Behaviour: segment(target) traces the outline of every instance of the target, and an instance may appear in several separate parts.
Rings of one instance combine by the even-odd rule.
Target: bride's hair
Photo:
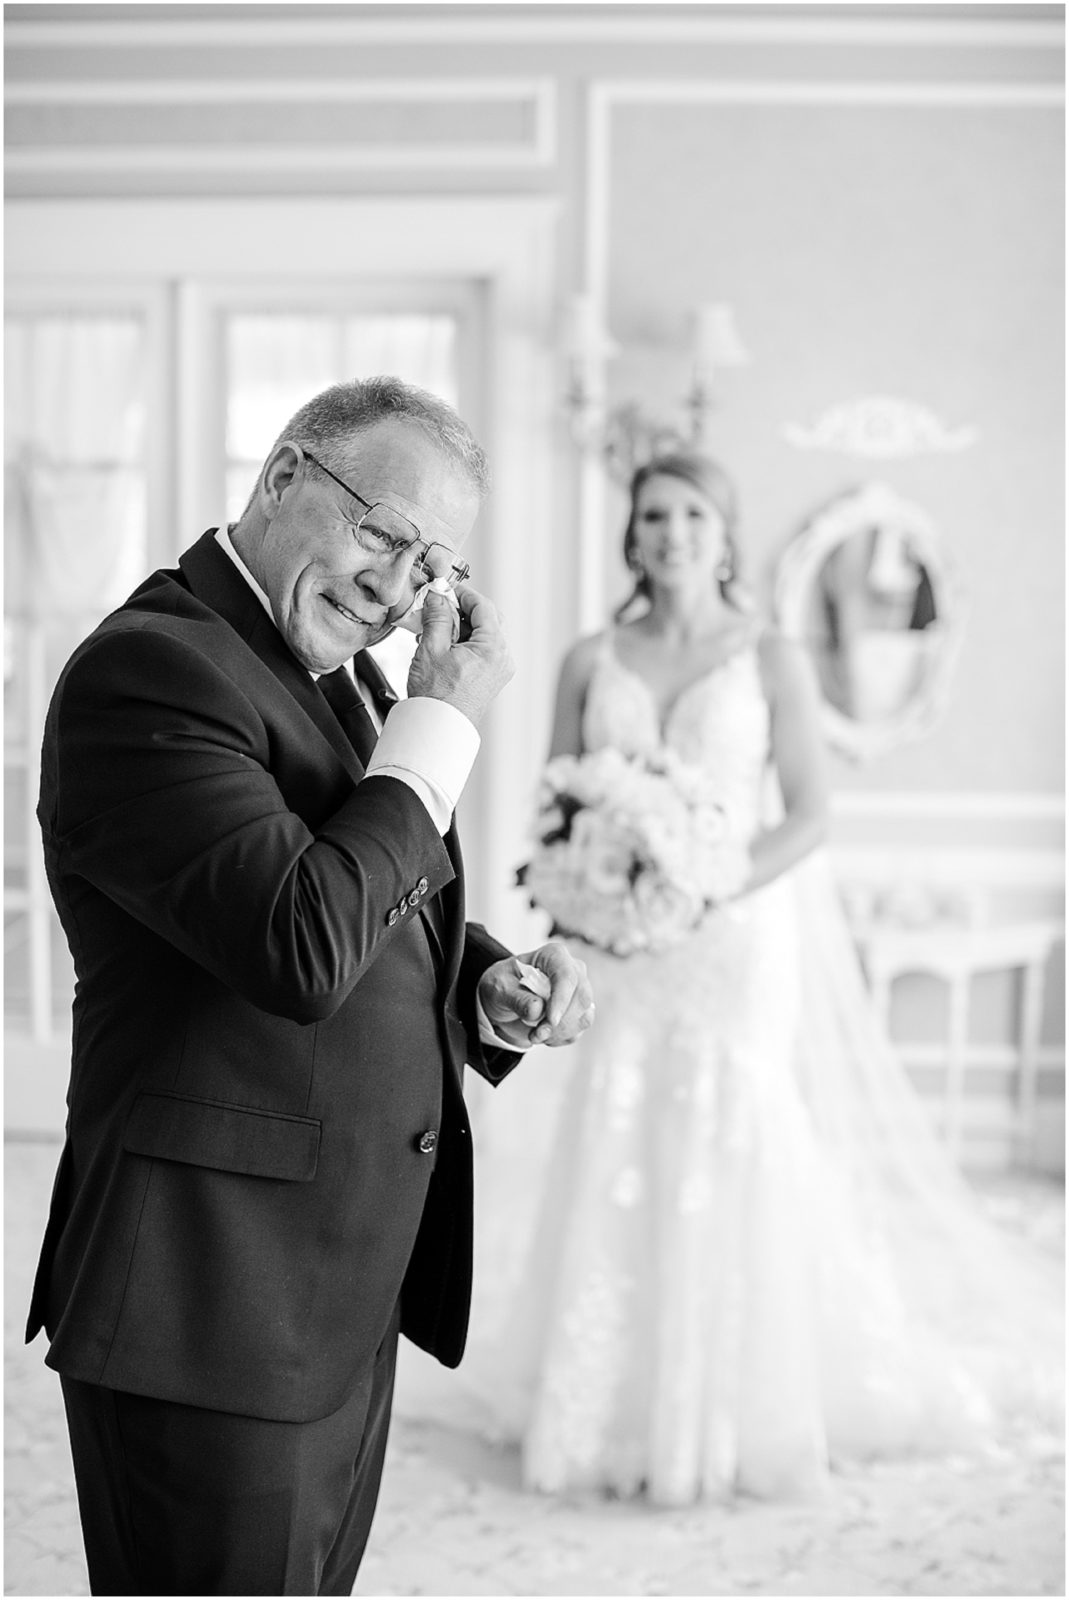
[[[739,556],[736,535],[738,508],[735,490],[725,471],[711,458],[697,452],[683,449],[649,459],[634,472],[629,485],[630,506],[622,547],[624,560],[634,579],[633,590],[614,613],[614,620],[622,620],[639,600],[649,601],[651,597],[648,577],[636,561],[636,508],[639,492],[647,479],[663,475],[674,476],[696,488],[718,511],[724,524],[725,564],[730,571],[718,580],[723,599],[741,610],[750,610],[748,598],[739,583]]]

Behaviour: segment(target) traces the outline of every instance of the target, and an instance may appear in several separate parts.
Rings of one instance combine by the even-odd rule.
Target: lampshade
[[[751,360],[736,327],[732,306],[722,303],[705,303],[696,308],[693,321],[693,349],[696,368],[703,371],[720,368],[745,366]]]

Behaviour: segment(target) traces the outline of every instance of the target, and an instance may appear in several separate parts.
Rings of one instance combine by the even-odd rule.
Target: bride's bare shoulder
[[[563,659],[561,667],[561,677],[572,683],[585,686],[606,647],[608,635],[604,630],[594,634],[585,636],[576,641],[569,649]]]

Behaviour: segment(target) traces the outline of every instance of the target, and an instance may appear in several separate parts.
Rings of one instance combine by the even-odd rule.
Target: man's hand
[[[460,638],[456,638],[455,609],[449,598],[430,589],[423,600],[421,640],[412,660],[408,678],[409,696],[428,696],[454,705],[477,727],[491,703],[516,670],[495,606],[485,597],[466,584],[455,591],[460,610]]]
[[[532,952],[498,961],[484,972],[479,985],[479,997],[488,1022],[499,1036],[520,1048],[541,1042],[553,1047],[572,1043],[594,1022],[595,1007],[585,963],[572,955],[564,943],[553,939]],[[524,965],[536,969],[534,980],[524,974]]]

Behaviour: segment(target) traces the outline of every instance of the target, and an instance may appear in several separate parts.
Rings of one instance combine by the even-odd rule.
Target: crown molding
[[[178,104],[208,104],[300,102],[306,101],[352,103],[371,101],[440,102],[504,102],[526,98],[553,97],[554,83],[550,77],[526,78],[494,75],[481,77],[317,78],[221,78],[171,79],[164,77],[130,79],[96,78],[61,80],[31,80],[7,84],[3,98],[8,105],[61,104]]]
[[[403,4],[393,7],[399,14],[388,19],[347,16],[269,17],[264,14],[279,7],[250,6],[248,19],[193,17],[187,20],[132,21],[104,18],[94,21],[21,22],[9,13],[5,29],[6,48],[139,48],[147,46],[317,46],[366,45],[555,43],[688,44],[786,44],[812,46],[903,46],[927,49],[940,46],[1003,50],[1062,50],[1066,36],[1062,21],[1043,18],[981,20],[965,14],[960,20],[904,14],[898,17],[763,14],[760,4],[736,9],[736,14],[660,17],[626,15],[624,6],[578,16],[573,5],[543,6],[538,17],[507,15],[503,6],[482,17],[403,16]]]
[[[8,84],[6,95],[8,108],[149,106],[162,117],[170,109],[201,106],[273,108],[279,105],[401,105],[418,115],[419,109],[439,105],[512,105],[530,112],[530,128],[520,137],[442,140],[427,137],[397,142],[350,139],[311,145],[280,141],[173,142],[20,144],[9,134],[4,154],[7,173],[150,171],[319,171],[439,169],[456,166],[482,170],[550,168],[556,158],[556,84],[550,76],[531,78],[226,79],[48,80]]]
[[[352,144],[263,146],[225,143],[199,146],[165,144],[136,147],[111,145],[38,147],[21,151],[6,147],[4,165],[6,173],[201,172],[235,171],[272,173],[371,170],[402,170],[423,171],[458,167],[514,170],[545,165],[545,159],[531,151],[466,144],[356,146]]]

